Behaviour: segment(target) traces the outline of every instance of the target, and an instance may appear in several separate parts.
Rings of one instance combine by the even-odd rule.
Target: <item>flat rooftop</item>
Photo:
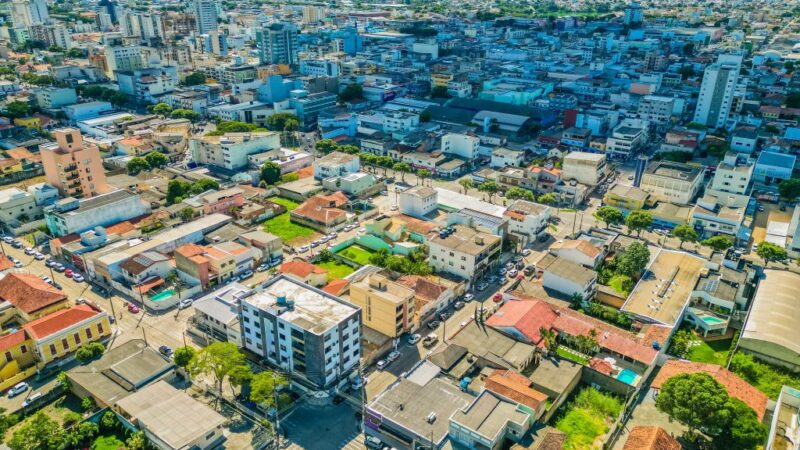
[[[501,218],[506,208],[496,205],[483,201],[476,197],[461,194],[452,190],[436,187],[435,189],[437,193],[437,199],[439,206],[452,211],[459,211],[463,209],[468,208],[481,211]]]
[[[701,175],[702,170],[697,167],[679,163],[664,161],[657,161],[650,164],[647,169],[646,174],[687,181],[693,180]]]
[[[706,260],[683,252],[660,250],[649,266],[621,309],[653,322],[671,326],[675,325],[682,313],[691,293],[694,289]]]
[[[433,237],[430,241],[449,249],[475,256],[487,250],[487,249],[501,241],[501,237],[488,233],[484,233],[468,227],[460,225],[454,225],[455,232],[444,238],[437,236]]]
[[[277,315],[282,319],[316,335],[322,334],[358,312],[359,308],[345,302],[337,297],[303,283],[285,275],[281,275],[270,280],[265,288],[244,300],[246,303],[261,309],[268,310]],[[283,297],[288,301],[294,302],[294,307],[290,309],[278,305],[278,297]]]
[[[497,435],[505,430],[507,423],[512,422],[521,427],[529,420],[530,415],[517,408],[517,404],[502,400],[495,394],[485,389],[479,396],[466,410],[459,410],[455,412],[451,419],[469,429],[474,431],[487,438],[493,440]]]

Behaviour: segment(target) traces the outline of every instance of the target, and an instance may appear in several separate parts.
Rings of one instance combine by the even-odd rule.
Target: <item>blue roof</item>
[[[762,152],[759,156],[757,163],[757,165],[766,165],[776,167],[781,167],[790,169],[794,167],[796,156],[792,155],[770,152]]]
[[[784,135],[784,138],[788,140],[800,140],[800,128],[794,127],[788,127]]]

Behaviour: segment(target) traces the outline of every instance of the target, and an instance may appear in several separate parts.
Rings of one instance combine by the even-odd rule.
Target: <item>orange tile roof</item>
[[[504,397],[531,408],[537,410],[542,403],[547,401],[547,395],[536,390],[530,387],[532,383],[528,378],[512,370],[502,370],[498,369],[493,371],[486,380],[484,384],[485,388]]]
[[[346,212],[338,208],[348,202],[347,197],[341,192],[334,192],[333,194],[327,195],[319,195],[311,197],[292,211],[292,214],[308,218],[316,222],[325,223],[329,223],[334,222],[338,219],[346,216]]]
[[[98,315],[100,313],[94,310],[87,305],[78,305],[68,309],[60,310],[41,318],[23,325],[23,327],[31,336],[35,340],[45,338],[67,328]]]
[[[4,351],[3,352],[18,346],[23,343],[26,339],[25,331],[22,329],[20,329],[15,332],[8,334],[4,336],[0,337],[0,351]]]
[[[184,257],[189,258],[193,256],[201,255],[205,253],[205,249],[201,246],[194,244],[186,244],[175,249],[175,253],[177,253]]]
[[[596,371],[602,373],[606,375],[611,375],[613,371],[613,366],[609,362],[599,358],[593,357],[589,362],[589,366]]]
[[[8,270],[9,269],[14,267],[14,264],[7,258],[5,254],[1,253],[0,254],[0,271]]]
[[[569,249],[575,249],[588,256],[593,258],[598,256],[602,251],[601,249],[595,246],[584,240],[566,240],[559,244],[554,244],[554,247],[558,248]]]
[[[416,298],[426,300],[436,300],[448,289],[447,287],[421,276],[413,275],[406,275],[397,280],[402,284],[414,290]]]
[[[322,288],[322,290],[330,294],[338,296],[349,286],[349,281],[344,279],[337,279],[330,281],[327,285]]]
[[[767,405],[768,397],[763,393],[752,386],[730,371],[718,365],[695,362],[676,360],[670,360],[660,370],[651,385],[652,389],[660,389],[665,382],[674,376],[685,373],[691,374],[703,372],[713,377],[725,387],[729,395],[740,400],[752,408],[758,416],[759,420],[763,419]]]
[[[631,429],[623,450],[680,450],[682,445],[660,427],[654,426],[637,426]]]
[[[314,173],[314,169],[312,165],[308,167],[300,169],[295,172],[299,177],[300,178],[305,178],[312,177]]]
[[[67,299],[67,297],[62,292],[35,275],[18,273],[9,273],[0,280],[0,299],[7,301],[23,312],[28,313],[32,313]]]
[[[313,273],[322,274],[329,272],[327,270],[306,262],[304,261],[291,261],[293,262],[288,262],[281,265],[279,271],[283,273],[291,274],[303,279]]]

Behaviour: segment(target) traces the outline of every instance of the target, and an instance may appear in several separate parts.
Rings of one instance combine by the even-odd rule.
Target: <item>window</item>
[[[50,344],[49,348],[50,350],[51,355],[56,355],[57,353],[55,344]]]
[[[79,345],[81,342],[80,334],[78,333],[76,333],[73,335],[76,345]]]
[[[104,331],[103,330],[103,325],[102,323],[98,323],[97,325],[97,329],[99,334],[102,335]]]
[[[22,345],[20,349],[23,354],[27,353],[27,347],[24,345]]]
[[[92,332],[90,328],[87,328],[86,331],[87,339],[92,339]]]
[[[10,351],[6,351],[8,352],[5,352],[5,355],[7,362],[11,362],[13,359],[12,353]]]

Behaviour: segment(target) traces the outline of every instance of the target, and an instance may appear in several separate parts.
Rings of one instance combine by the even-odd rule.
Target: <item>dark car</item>
[[[429,322],[427,326],[431,329],[436,329],[440,325],[440,321],[431,321],[433,322]]]
[[[164,355],[168,357],[171,357],[173,353],[173,351],[169,346],[163,345],[159,347],[159,352]]]

